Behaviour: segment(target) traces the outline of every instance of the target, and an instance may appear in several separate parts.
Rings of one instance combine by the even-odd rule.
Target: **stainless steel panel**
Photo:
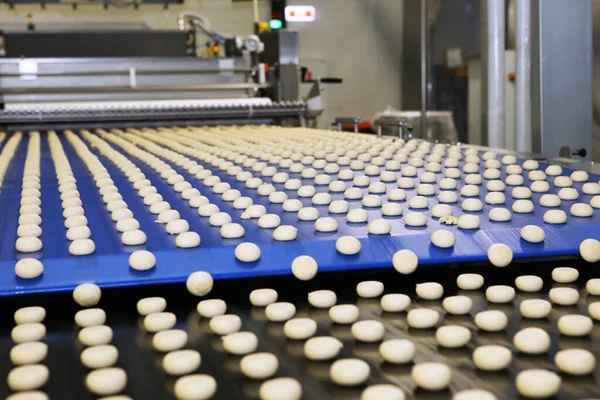
[[[567,145],[574,149],[585,148],[588,154],[587,159],[591,159],[593,138],[592,99],[593,82],[592,65],[592,0],[567,1],[561,0],[534,0],[532,12],[532,128],[533,136],[532,151],[550,156],[557,156],[561,146]]]

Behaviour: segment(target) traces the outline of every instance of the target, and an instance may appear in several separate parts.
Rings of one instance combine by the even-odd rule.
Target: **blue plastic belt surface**
[[[240,239],[222,239],[218,227],[209,226],[208,217],[201,217],[166,181],[139,160],[128,156],[117,145],[110,144],[134,162],[170,204],[189,222],[191,230],[201,234],[201,245],[194,249],[180,249],[175,246],[175,237],[166,233],[164,225],[158,224],[126,177],[106,158],[90,147],[100,158],[148,238],[144,246],[124,246],[87,168],[63,135],[58,135],[72,166],[97,252],[88,256],[71,256],[68,250],[69,242],[66,238],[59,191],[46,136],[42,135],[41,184],[43,248],[39,253],[27,254],[15,252],[22,175],[27,150],[27,134],[23,139],[9,168],[0,195],[0,224],[2,231],[0,242],[0,296],[27,293],[40,293],[71,290],[82,282],[94,282],[103,287],[113,287],[178,282],[184,281],[190,273],[199,270],[209,271],[215,279],[291,274],[290,264],[296,256],[307,254],[315,258],[321,271],[390,267],[393,254],[400,249],[410,249],[418,255],[420,265],[453,263],[487,260],[487,248],[494,243],[504,243],[511,247],[516,258],[577,255],[582,240],[592,237],[600,240],[600,212],[596,209],[592,218],[570,217],[569,207],[576,202],[589,202],[592,196],[581,193],[582,182],[573,185],[581,194],[577,201],[562,201],[560,208],[568,214],[567,225],[547,225],[542,219],[544,212],[550,209],[539,206],[540,193],[533,193],[534,212],[530,214],[513,213],[511,222],[492,222],[486,217],[492,207],[512,208],[511,186],[506,186],[506,204],[493,206],[484,203],[483,211],[468,213],[481,216],[481,228],[476,230],[465,230],[439,223],[436,219],[430,218],[426,227],[406,227],[401,217],[383,217],[392,224],[391,235],[368,235],[367,224],[347,223],[345,214],[328,214],[328,206],[315,206],[322,216],[331,216],[339,222],[339,231],[331,233],[315,232],[314,222],[299,221],[295,212],[284,212],[280,204],[270,204],[267,197],[257,195],[256,189],[249,189],[224,172],[205,163],[199,163],[243,194],[281,217],[281,223],[298,227],[298,239],[291,242],[276,242],[272,236],[273,229],[258,228],[257,219],[241,220],[241,213],[193,176],[175,165],[170,164],[205,196],[245,228],[245,236]],[[14,270],[15,261],[27,257],[39,258],[44,264],[44,273],[39,278],[24,280],[16,277]],[[128,266],[129,253],[139,249],[148,249],[156,255],[158,265],[150,271],[135,271]],[[262,256],[256,263],[243,263],[234,258],[235,245],[245,241],[255,242],[261,249]],[[345,235],[357,236],[362,245],[360,254],[352,256],[342,255],[335,250],[335,239]],[[430,245],[430,233],[441,228],[452,230],[457,237],[454,248],[443,249]],[[529,224],[542,226],[547,234],[544,243],[533,244],[520,239],[520,228]],[[369,221],[382,217],[380,208],[368,209]],[[459,205],[463,198],[459,194],[459,203],[452,205],[455,217],[464,214]],[[361,208],[361,200],[349,200],[350,208]],[[483,200],[487,192],[484,179],[479,198]],[[331,193],[332,200],[343,199],[343,193]],[[428,196],[431,208],[438,202],[436,196]],[[305,206],[312,206],[310,198],[299,198]],[[301,179],[304,185],[314,185],[313,179]],[[318,192],[328,192],[327,185],[316,187]],[[590,182],[598,182],[600,177],[590,174]],[[524,187],[531,185],[524,170]],[[416,195],[416,189],[407,190],[409,198]],[[550,182],[550,194],[559,190]],[[298,198],[295,192],[287,191],[289,198]],[[393,181],[387,184],[389,190],[397,187]],[[570,175],[572,171],[563,167],[563,175]],[[410,210],[403,200],[404,215]],[[273,184],[279,190],[284,191],[283,184]],[[458,180],[457,193],[465,182]],[[291,173],[290,178],[301,178],[300,174]],[[486,170],[482,161],[480,173]],[[544,170],[547,165],[540,163],[540,169]],[[371,183],[380,180],[371,176]],[[366,196],[368,188],[361,188]],[[438,182],[444,174],[438,173]],[[268,183],[270,178],[260,177]],[[351,187],[353,181],[345,181]]]

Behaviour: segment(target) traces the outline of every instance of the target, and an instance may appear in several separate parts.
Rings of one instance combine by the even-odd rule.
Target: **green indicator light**
[[[278,30],[282,28],[282,21],[279,19],[271,19],[269,23],[270,28],[273,30]]]

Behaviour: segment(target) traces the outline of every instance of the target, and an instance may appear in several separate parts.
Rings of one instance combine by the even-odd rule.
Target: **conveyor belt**
[[[96,187],[83,162],[63,135],[59,136],[75,174],[96,249],[94,255],[77,257],[69,255],[54,167],[48,153],[48,142],[42,139],[42,232],[43,250],[33,256],[42,260],[46,270],[41,277],[30,280],[16,279],[13,268],[15,259],[26,257],[14,251],[20,195],[20,186],[27,145],[25,136],[8,171],[0,197],[0,220],[3,224],[3,239],[0,244],[0,295],[70,290],[80,282],[93,281],[103,287],[126,286],[184,281],[191,272],[200,269],[210,272],[215,279],[289,274],[292,260],[299,255],[308,254],[317,260],[322,271],[385,267],[390,266],[392,255],[398,250],[406,248],[416,252],[421,265],[479,261],[487,259],[487,248],[494,243],[505,243],[513,249],[515,258],[526,259],[540,257],[574,256],[578,254],[581,241],[589,237],[600,238],[599,215],[588,218],[569,217],[567,225],[547,225],[541,220],[545,209],[539,206],[540,193],[533,193],[534,212],[530,214],[514,214],[511,222],[493,222],[488,220],[487,213],[493,206],[484,203],[483,211],[470,213],[481,217],[481,230],[465,230],[447,226],[430,217],[426,227],[407,227],[401,217],[383,217],[392,225],[391,235],[372,235],[367,233],[367,224],[347,223],[344,214],[329,214],[326,206],[316,206],[321,216],[332,216],[340,224],[336,233],[315,232],[313,221],[299,221],[295,212],[283,212],[280,204],[271,204],[266,196],[258,196],[256,189],[248,189],[242,182],[206,162],[189,157],[256,203],[265,205],[267,212],[279,215],[282,223],[298,227],[298,239],[290,242],[278,242],[272,238],[273,229],[259,229],[256,219],[242,220],[241,213],[198,179],[173,162],[168,163],[213,203],[245,228],[245,237],[238,239],[222,239],[218,227],[210,226],[206,217],[201,217],[170,185],[148,166],[108,139],[119,137],[135,141],[137,137],[147,138],[185,136],[195,144],[197,138],[223,144],[230,134],[246,140],[250,146],[254,136],[260,133],[268,135],[284,132],[288,134],[330,137],[366,138],[377,143],[380,139],[352,134],[261,127],[224,129],[216,128],[180,130],[172,129],[146,131],[150,136],[136,130],[102,134],[113,148],[134,162],[169,203],[189,222],[191,230],[200,234],[202,242],[199,248],[179,250],[175,245],[175,235],[168,235],[142,200],[125,175],[107,158],[99,153],[97,148],[89,147],[100,159],[149,240],[145,246],[124,246]],[[129,253],[142,248],[152,251],[157,256],[157,267],[149,271],[135,271],[128,267]],[[262,257],[255,263],[243,263],[234,258],[234,246],[245,241],[255,242],[261,248]],[[347,256],[335,252],[335,240],[344,234],[358,237],[363,247],[359,255]],[[458,239],[452,249],[440,249],[430,244],[429,234],[440,227],[452,230]],[[533,244],[520,239],[519,228],[528,224],[542,225],[547,234],[544,243]],[[304,206],[311,206],[311,198],[300,198],[296,192],[284,189],[284,183],[275,183],[277,190],[285,190],[289,197],[300,199]],[[371,220],[381,217],[381,208],[366,208]],[[514,200],[507,185],[505,207],[510,208]],[[265,182],[273,180],[248,167],[244,167]],[[573,201],[563,201],[560,207],[568,214]],[[359,200],[349,200],[350,208],[362,207]],[[455,216],[463,214],[459,204],[453,205]],[[345,198],[343,193],[331,193],[332,200]],[[588,203],[592,196],[581,194],[579,201]],[[318,192],[328,192],[327,185],[316,186]],[[430,196],[430,208],[438,202],[435,196]],[[397,186],[394,181],[386,184],[389,191]],[[314,179],[302,179],[302,184],[311,185]],[[484,179],[480,199],[487,193]],[[411,211],[403,200],[404,215]],[[415,195],[415,190],[407,190],[409,199]],[[290,178],[300,178],[300,173],[290,173]],[[580,192],[582,183],[575,183],[574,187]],[[598,181],[598,176],[590,175],[590,181]],[[371,176],[371,182],[379,181],[379,176]],[[563,175],[573,172],[565,167]],[[530,180],[525,176],[525,186],[529,186]],[[558,190],[552,184],[550,194]],[[368,190],[365,186],[361,191],[366,195]],[[457,190],[464,184],[460,179]]]
[[[410,276],[399,277],[392,269],[319,274],[312,282],[301,282],[289,277],[276,277],[218,282],[208,298],[223,298],[227,303],[229,312],[242,317],[242,329],[254,332],[259,338],[259,351],[273,352],[281,365],[276,377],[293,377],[302,384],[305,399],[358,399],[366,385],[389,383],[397,385],[405,391],[409,400],[450,399],[453,393],[468,389],[484,389],[490,391],[500,400],[520,398],[513,383],[516,375],[522,369],[541,368],[557,371],[553,361],[556,351],[570,348],[584,348],[600,358],[600,324],[596,322],[589,336],[576,338],[559,335],[555,321],[562,315],[576,313],[587,315],[587,305],[600,299],[586,294],[583,288],[587,279],[599,277],[596,266],[583,263],[544,263],[515,264],[505,269],[487,269],[484,273],[486,281],[484,287],[476,291],[458,291],[455,283],[458,273],[481,272],[478,265],[422,269]],[[185,348],[197,349],[201,353],[202,364],[197,372],[213,375],[219,387],[214,399],[257,399],[261,382],[244,378],[239,369],[239,357],[229,355],[223,350],[220,338],[210,333],[207,319],[200,318],[195,309],[199,299],[188,294],[183,284],[105,290],[99,306],[107,311],[107,324],[114,329],[113,344],[120,350],[118,365],[128,374],[128,384],[124,393],[137,400],[156,399],[174,399],[172,392],[175,378],[166,376],[160,365],[162,355],[152,349],[150,334],[145,333],[135,309],[136,301],[145,296],[164,296],[167,301],[167,310],[177,314],[177,328],[186,330],[190,338]],[[84,387],[84,378],[88,371],[80,364],[79,355],[83,347],[76,341],[77,329],[72,320],[77,308],[68,292],[3,299],[0,323],[0,399],[9,394],[5,377],[11,366],[8,355],[11,347],[10,331],[14,325],[12,314],[19,307],[43,304],[47,309],[46,325],[49,332],[44,340],[49,346],[48,358],[43,362],[50,370],[50,379],[43,389],[52,399],[71,400],[96,399]],[[328,375],[331,362],[311,362],[303,356],[303,342],[286,339],[283,333],[283,323],[266,322],[263,308],[249,307],[248,295],[252,289],[270,286],[279,292],[279,301],[292,301],[297,307],[297,317],[309,317],[318,322],[317,335],[331,335],[342,340],[345,346],[338,358],[357,357],[366,360],[371,368],[371,376],[365,385],[346,389],[332,384]],[[355,284],[366,279],[377,279],[385,284],[385,293],[407,293],[414,299],[410,308],[427,307],[443,312],[441,300],[427,301],[414,297],[414,283],[433,280],[444,284],[444,297],[457,293],[471,298],[474,304],[472,312],[465,316],[445,315],[438,325],[461,325],[469,328],[474,336],[466,347],[458,349],[445,349],[436,345],[434,329],[419,330],[407,327],[406,313],[386,313],[381,310],[378,299],[357,298]],[[338,295],[338,304],[349,303],[358,304],[361,319],[375,319],[384,323],[386,330],[384,339],[401,338],[410,340],[418,347],[414,361],[405,365],[395,365],[384,362],[378,353],[379,343],[359,343],[351,337],[350,326],[332,324],[326,311],[309,307],[306,298],[307,291],[332,288]],[[548,289],[557,285],[581,288],[581,297],[576,306],[554,306],[548,318],[540,320],[522,319],[518,310],[521,301],[532,298],[547,298]],[[452,369],[452,379],[449,390],[429,392],[416,388],[410,376],[412,365],[427,361],[446,362]],[[515,300],[507,304],[493,304],[486,302],[484,291],[487,286],[501,284],[514,285],[514,278],[525,273],[540,275],[545,281],[544,289],[537,293],[518,292]],[[554,400],[580,400],[600,397],[600,368],[599,364],[591,375],[576,377],[561,373],[561,388]],[[504,345],[513,351],[513,360],[507,370],[494,373],[477,370],[470,358],[475,347],[490,344]],[[519,330],[527,327],[540,327],[550,334],[552,343],[548,353],[535,356],[519,353],[512,344],[512,337]],[[494,333],[480,331],[474,326],[473,315],[484,309],[500,310],[508,315],[509,325],[505,331]],[[549,272],[555,266],[576,266],[580,272],[578,282],[566,285],[552,283]]]

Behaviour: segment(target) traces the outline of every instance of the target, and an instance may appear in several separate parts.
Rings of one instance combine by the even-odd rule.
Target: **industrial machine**
[[[229,57],[219,48],[220,44],[211,45],[211,56],[198,56],[194,30],[181,31],[31,32],[5,32],[3,38],[5,57],[0,57],[0,101],[4,107],[0,112],[0,126],[18,127],[51,124],[55,126],[89,122],[108,124],[133,123],[137,121],[171,123],[175,121],[201,121],[205,123],[280,123],[304,125],[308,106],[298,97],[298,41],[296,32],[279,31],[238,41],[237,51]],[[264,53],[265,61],[259,63],[260,53]],[[262,40],[269,42],[266,49]]]

